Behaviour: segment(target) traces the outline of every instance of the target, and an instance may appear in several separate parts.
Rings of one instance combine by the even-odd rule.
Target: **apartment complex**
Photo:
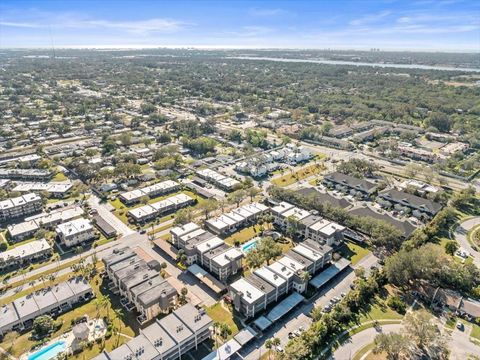
[[[56,233],[60,243],[67,247],[71,247],[93,239],[97,236],[96,235],[94,228],[89,220],[85,218],[80,218],[67,222],[59,224],[56,228]]]
[[[5,179],[17,180],[38,181],[47,181],[52,178],[53,174],[50,170],[36,169],[0,169],[0,178]]]
[[[343,226],[325,219],[311,212],[297,207],[287,202],[282,202],[271,209],[271,212],[274,217],[274,223],[282,229],[286,229],[290,227],[294,228],[295,232],[299,235],[309,239],[312,239],[320,243],[324,243],[330,246],[337,245],[343,240],[343,235],[346,228]]]
[[[268,207],[260,203],[255,202],[240,207],[222,215],[219,217],[214,219],[210,219],[205,222],[206,226],[213,232],[216,234],[226,234],[234,232],[243,227],[253,223],[263,214],[268,211]]]
[[[0,253],[0,270],[4,270],[16,268],[24,266],[33,262],[38,261],[44,260],[48,258],[52,255],[52,249],[48,242],[44,239],[39,240],[35,240],[6,251]]]
[[[378,194],[377,201],[381,206],[390,209],[394,209],[400,212],[404,212],[406,214],[410,214],[417,218],[424,218],[428,219],[436,215],[442,208],[441,204],[424,198],[394,189],[392,189],[383,191]]]
[[[177,210],[181,208],[195,203],[195,199],[185,194],[181,193],[167,198],[163,200],[136,208],[128,211],[128,217],[135,222],[139,223],[143,223],[153,219],[162,214]]]
[[[180,184],[171,180],[167,180],[162,182],[158,183],[142,188],[122,193],[119,197],[122,202],[128,205],[138,203],[143,196],[147,196],[151,198],[157,197],[172,192],[180,190]]]
[[[42,315],[48,314],[57,315],[67,311],[77,304],[88,301],[95,296],[88,282],[82,277],[75,277],[66,281],[34,292],[28,295],[19,298],[10,303],[4,305],[0,307],[0,336],[11,330],[20,331],[31,327],[35,318]]]
[[[197,225],[193,223],[189,223],[184,225],[175,227],[170,230],[172,237],[172,241],[177,248],[183,250],[187,258],[187,264],[190,265],[197,263],[220,280],[225,281],[232,275],[237,273],[242,267],[243,253],[239,250],[228,245],[224,241],[208,231],[202,229]]]
[[[30,238],[40,229],[54,229],[56,225],[66,222],[83,215],[84,211],[81,207],[76,207],[65,210],[54,211],[48,214],[41,214],[25,218],[25,221],[17,224],[7,226],[9,240],[15,242]]]
[[[299,293],[305,292],[310,277],[324,268],[331,262],[333,250],[329,245],[322,245],[312,240],[307,240],[289,250],[282,258],[269,265],[256,270],[250,275],[236,281],[229,286],[229,295],[232,300],[235,310],[241,313],[246,317],[253,317],[261,311],[265,310],[269,305],[277,302],[283,297],[293,290]]]
[[[175,306],[177,297],[177,292],[170,284],[167,280],[162,278],[159,273],[159,264],[155,261],[146,261],[130,248],[125,247],[114,251],[113,254],[103,259],[107,275],[111,281],[110,288],[113,292],[118,293],[122,298],[122,305],[129,311],[135,309],[140,315],[138,318],[140,322],[148,321],[163,313],[165,313]]]
[[[371,197],[376,191],[378,186],[374,183],[348,175],[339,172],[335,172],[324,176],[323,184],[329,188],[333,188],[334,189],[361,199]]]
[[[29,193],[18,197],[12,198],[6,200],[0,201],[0,222],[4,222],[13,219],[27,216],[28,215],[42,211],[42,201],[41,197],[34,193]]]
[[[110,352],[104,352],[93,359],[96,360],[117,360],[121,359],[132,360],[138,359],[147,360],[170,360],[179,359],[192,349],[197,349],[200,344],[211,337],[211,333],[210,328],[213,323],[212,319],[207,315],[203,309],[198,309],[190,304],[186,304],[165,317],[140,330],[140,334],[125,344]]]
[[[204,169],[197,171],[197,175],[201,178],[206,180],[221,189],[227,191],[232,191],[240,185],[239,181],[230,177],[222,175],[215,171],[210,169]]]
[[[45,192],[49,193],[49,196],[56,198],[65,198],[70,193],[73,188],[73,184],[69,181],[65,181],[63,182],[51,182],[47,183],[39,182],[23,182],[19,183],[11,190],[21,192]]]

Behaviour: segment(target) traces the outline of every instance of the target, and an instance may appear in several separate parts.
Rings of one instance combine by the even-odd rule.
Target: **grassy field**
[[[468,242],[472,245],[479,246],[480,244],[480,225],[478,225],[474,227],[467,233],[467,238]]]
[[[362,259],[369,254],[370,254],[370,250],[368,250],[365,246],[361,246],[356,244],[352,242],[345,242],[345,244],[339,249],[339,253],[344,257],[351,261],[352,265],[356,264]]]
[[[370,344],[369,344],[360,349],[353,357],[352,360],[360,360],[363,356],[374,348],[374,344],[372,343]]]
[[[287,186],[316,174],[320,173],[320,172],[326,168],[321,164],[312,164],[304,167],[292,173],[288,173],[282,176],[272,179],[271,183],[278,186]]]
[[[112,298],[106,307],[97,307],[97,303],[96,299],[80,306],[58,317],[57,321],[61,321],[62,325],[50,338],[58,337],[62,334],[71,330],[71,321],[79,317],[86,315],[91,319],[98,317],[105,317],[110,318],[116,328],[121,329],[120,333],[129,336],[135,336],[135,330],[126,324],[136,324],[133,314],[128,313],[118,318],[114,317],[114,309],[119,309],[120,305],[117,298]],[[0,347],[8,351],[17,357],[38,343],[29,339],[31,332],[28,332],[19,336],[14,340],[13,344],[9,342],[0,343]],[[102,280],[97,274],[90,282],[97,299],[109,294],[106,289],[102,286]],[[90,349],[86,349],[80,354],[71,358],[80,359],[90,359],[96,356],[101,350],[99,345],[95,345]],[[106,340],[105,344],[106,350],[111,350],[117,346],[117,338],[119,346],[129,339],[121,335],[118,338],[115,333],[111,338]]]
[[[68,180],[68,178],[61,172],[57,172],[53,178],[52,181],[59,182]]]

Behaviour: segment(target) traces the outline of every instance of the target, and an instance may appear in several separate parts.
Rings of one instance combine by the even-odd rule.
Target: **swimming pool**
[[[254,239],[247,242],[248,243],[243,244],[241,248],[243,253],[246,253],[256,248],[258,239]]]
[[[54,358],[60,353],[64,351],[65,351],[66,347],[65,341],[56,341],[48,346],[28,356],[28,360],[49,360]]]

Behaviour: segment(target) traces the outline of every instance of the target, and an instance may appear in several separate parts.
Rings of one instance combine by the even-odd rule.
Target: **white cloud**
[[[254,8],[249,10],[249,14],[252,16],[265,17],[270,17],[274,16],[283,15],[287,13],[287,11],[283,9],[277,8],[270,8],[272,9],[264,8]]]
[[[391,11],[386,10],[375,14],[369,15],[350,21],[349,25],[355,26],[359,26],[363,25],[377,22],[383,19],[391,14]]]

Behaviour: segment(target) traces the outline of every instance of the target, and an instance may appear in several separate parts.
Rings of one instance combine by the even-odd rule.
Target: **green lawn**
[[[257,236],[261,233],[262,226],[257,224],[258,225],[251,226],[243,229],[233,234],[225,239],[225,242],[230,245],[232,245],[237,241],[241,244],[242,244],[253,238]],[[264,230],[267,227],[263,226]]]
[[[321,164],[311,164],[300,169],[292,173],[288,173],[280,177],[278,177],[272,180],[271,183],[278,186],[287,186],[321,172],[325,167]]]
[[[374,343],[372,343],[367,345],[362,348],[356,353],[355,354],[352,359],[355,360],[360,360],[364,355],[370,351],[375,347]]]
[[[480,225],[478,225],[470,229],[470,230],[467,234],[467,239],[471,245],[479,246],[480,244]]]
[[[131,336],[135,336],[135,330],[127,324],[136,324],[133,314],[129,313],[118,319],[114,319],[114,309],[119,309],[120,306],[117,298],[113,297],[110,302],[105,308],[99,308],[97,311],[96,301],[93,300],[74,309],[58,317],[57,321],[61,321],[62,325],[50,338],[58,337],[62,334],[71,330],[71,320],[86,315],[91,319],[98,317],[108,316],[113,322],[115,327],[121,328],[121,333]],[[37,344],[37,342],[30,340],[31,332],[28,332],[15,338],[13,344],[9,342],[0,343],[0,347],[10,352],[14,356],[18,357],[23,353],[27,351],[33,346]],[[89,282],[97,298],[106,294],[106,290],[101,285],[101,278],[97,275]],[[87,349],[80,354],[71,358],[80,359],[91,359],[101,352],[100,346],[96,345],[89,349]],[[106,349],[110,350],[117,347],[117,336],[112,334],[112,337],[105,342]],[[118,339],[118,345],[119,345],[129,340],[121,335]]]
[[[371,253],[365,246],[363,246],[347,241],[339,250],[339,252],[342,256],[351,261],[352,265],[356,264],[362,259],[366,256]]]
[[[235,335],[239,332],[239,328],[241,328],[241,325],[240,321],[235,321],[233,314],[228,310],[220,303],[216,303],[216,304],[209,307],[205,307],[205,310],[210,317],[211,317],[214,322],[226,323],[230,328],[232,332],[228,339],[232,338]]]

